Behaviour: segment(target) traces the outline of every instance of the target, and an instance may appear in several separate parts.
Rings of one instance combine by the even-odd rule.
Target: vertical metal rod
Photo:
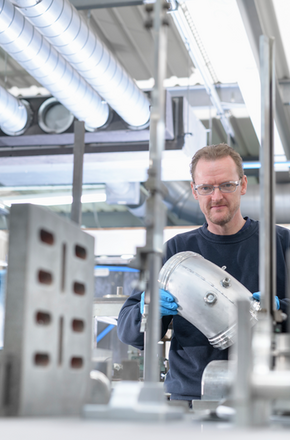
[[[82,204],[81,203],[82,190],[83,176],[83,160],[85,144],[84,140],[85,130],[84,126],[84,122],[76,120],[74,124],[74,158],[73,177],[73,181],[72,196],[73,198],[71,210],[71,220],[80,225],[81,223]]]
[[[212,115],[211,104],[209,107],[209,141],[208,145],[212,145],[212,134],[213,126]]]
[[[236,422],[237,426],[242,427],[250,425],[251,410],[250,406],[251,400],[251,395],[250,380],[252,369],[252,354],[249,305],[248,301],[239,300],[237,304],[237,340],[235,345],[232,349],[234,352],[234,364],[235,368],[233,386],[234,397],[236,412]]]
[[[274,39],[263,35],[260,38],[260,66],[261,88],[261,137],[260,160],[261,164],[260,173],[260,198],[261,200],[260,215],[259,274],[260,280],[261,302],[262,309],[265,309],[266,314],[274,316],[276,307],[275,305],[276,285],[276,242],[274,205],[275,189],[274,156],[274,114],[275,92],[274,45]]]
[[[285,298],[289,299],[288,300],[287,310],[286,313],[288,317],[288,318],[286,321],[286,332],[289,333],[290,333],[290,289],[290,250],[288,249],[286,256],[286,287]]]
[[[167,27],[163,23],[166,13],[163,0],[157,0],[154,6],[154,70],[155,86],[152,93],[152,103],[150,125],[149,164],[147,185],[150,192],[150,196],[147,201],[146,210],[146,247],[148,251],[147,258],[147,267],[149,271],[148,287],[146,291],[145,303],[149,302],[148,324],[146,329],[145,338],[145,353],[144,376],[145,382],[160,382],[158,351],[158,342],[160,338],[160,321],[158,275],[162,264],[163,238],[163,231],[165,224],[165,207],[162,202],[161,179],[161,170],[162,152],[164,148],[165,136],[165,125],[164,121],[165,103],[165,93],[163,83],[166,72],[167,40]]]

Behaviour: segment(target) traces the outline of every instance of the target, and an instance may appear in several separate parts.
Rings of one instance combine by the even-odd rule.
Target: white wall
[[[95,255],[117,256],[124,255],[136,255],[136,247],[141,247],[145,245],[146,235],[146,228],[121,228],[115,229],[109,228],[107,229],[87,229],[86,232],[95,237]],[[199,227],[201,226],[186,226],[182,227],[168,227],[164,229],[163,241],[165,242],[169,239],[177,234],[185,232]],[[290,229],[290,224],[280,225],[289,229]]]
[[[125,228],[113,229],[109,228],[107,229],[87,229],[86,232],[95,237],[95,255],[104,255],[108,256],[125,255],[136,255],[136,247],[141,247],[145,245],[146,235],[146,228]],[[197,226],[193,226],[189,227],[175,227],[165,228],[163,238],[164,242],[179,233],[185,232],[189,230],[197,228]]]

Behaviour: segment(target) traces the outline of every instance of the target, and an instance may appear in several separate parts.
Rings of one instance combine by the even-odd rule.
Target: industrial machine
[[[138,248],[134,265],[138,273],[137,288],[146,291],[141,329],[145,334],[144,378],[120,381],[114,385],[100,368],[98,353],[98,343],[93,347],[92,329],[93,317],[111,317],[115,320],[126,295],[118,289],[103,296],[94,298],[94,272],[95,268],[93,239],[79,227],[77,211],[72,222],[65,220],[42,208],[31,205],[12,206],[10,217],[10,234],[5,315],[4,347],[0,354],[0,415],[5,416],[82,416],[90,420],[167,421],[183,421],[194,420],[202,423],[206,414],[207,420],[228,421],[236,428],[264,427],[270,424],[275,416],[279,416],[281,425],[289,427],[290,396],[290,333],[279,334],[280,324],[287,318],[274,307],[276,271],[275,264],[275,237],[273,158],[274,75],[273,70],[274,40],[264,36],[260,38],[262,115],[261,184],[261,197],[264,201],[261,214],[260,271],[261,309],[257,309],[251,302],[249,292],[225,272],[224,268],[218,268],[196,254],[186,252],[175,256],[162,268],[162,234],[164,226],[163,186],[161,180],[161,163],[164,144],[164,92],[163,87],[166,47],[166,4],[157,0],[153,17],[153,6],[148,5],[148,26],[152,26],[155,37],[155,88],[152,94],[150,134],[150,164],[148,172],[148,185],[149,196],[146,202],[146,246]],[[193,402],[193,410],[168,403],[160,380],[160,367],[157,356],[159,321],[159,286],[167,288],[175,295],[181,306],[180,313],[202,331],[213,345],[221,349],[231,347],[231,361],[211,364],[204,371],[201,401]],[[194,298],[188,294],[187,286],[195,278],[196,290]],[[74,188],[80,181],[80,169],[74,181]],[[210,326],[201,316],[205,313],[210,319]],[[75,197],[80,203],[80,193],[74,192]],[[88,423],[83,422],[82,429],[88,430]],[[94,337],[101,336],[96,330]]]

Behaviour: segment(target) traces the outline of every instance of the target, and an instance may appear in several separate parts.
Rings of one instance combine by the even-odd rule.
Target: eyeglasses
[[[223,193],[230,193],[235,192],[237,188],[240,184],[241,180],[237,181],[231,181],[225,182],[219,185],[210,185],[204,184],[194,185],[194,190],[200,195],[209,195],[213,193],[215,189],[215,188],[219,188],[219,190]]]

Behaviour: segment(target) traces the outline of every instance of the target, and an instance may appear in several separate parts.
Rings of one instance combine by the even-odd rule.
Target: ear
[[[195,190],[194,189],[194,185],[192,181],[191,184],[192,193],[195,199],[198,200],[198,196]]]
[[[247,182],[247,177],[245,174],[242,179],[241,186],[241,195],[247,194],[246,193],[247,189],[247,185],[248,181]]]

